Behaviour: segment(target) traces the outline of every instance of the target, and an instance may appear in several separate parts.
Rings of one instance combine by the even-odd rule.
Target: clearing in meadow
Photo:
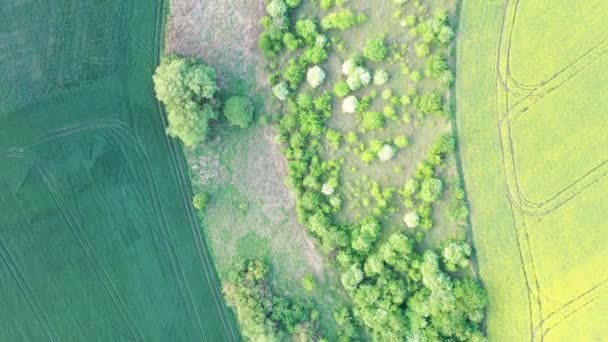
[[[462,10],[458,46],[457,95],[460,150],[471,208],[481,274],[490,295],[488,337],[494,340],[600,340],[606,337],[602,321],[608,311],[608,276],[604,266],[608,260],[606,218],[608,179],[608,156],[605,129],[608,125],[608,101],[603,95],[608,91],[608,36],[602,14],[608,12],[608,3],[600,1],[577,3],[566,1],[528,1],[497,0],[493,1],[465,1]]]
[[[162,110],[154,98],[151,75],[159,60],[165,1],[133,1],[62,0],[5,2],[0,10],[4,24],[0,30],[0,227],[0,298],[3,307],[0,322],[0,341],[26,340],[187,341],[197,340],[222,341],[239,339],[233,320],[222,299],[219,284],[191,204],[191,193],[183,156],[177,143],[165,136]]]

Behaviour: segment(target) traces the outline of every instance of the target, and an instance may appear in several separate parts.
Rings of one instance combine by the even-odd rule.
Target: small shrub
[[[324,81],[326,77],[326,75],[323,69],[322,69],[318,66],[314,66],[310,68],[309,69],[307,73],[307,80],[311,87],[316,88],[321,85]]]
[[[417,212],[413,211],[406,214],[403,219],[405,224],[409,228],[415,228],[419,225],[420,221],[420,217]]]
[[[345,30],[356,25],[359,25],[365,22],[367,20],[363,14],[357,14],[353,13],[350,9],[342,9],[342,10],[328,14],[323,20],[322,18],[321,25],[324,30],[330,30],[334,29],[341,30]]]
[[[405,135],[400,135],[396,137],[393,139],[395,146],[399,148],[407,148],[410,144],[408,137]]]
[[[239,127],[244,128],[248,127],[253,118],[254,108],[253,104],[248,98],[239,96],[233,96],[227,100],[224,106],[224,115],[227,119],[230,125]]]
[[[394,156],[396,152],[394,147],[388,144],[384,144],[381,149],[377,154],[379,159],[384,162],[391,160]]]
[[[335,85],[333,89],[334,94],[338,97],[345,97],[350,93],[350,89],[346,81],[340,81],[335,84]]]
[[[342,107],[343,112],[351,114],[355,112],[359,103],[358,99],[354,96],[350,96],[346,97],[343,102]]]
[[[287,98],[289,94],[289,90],[287,85],[285,82],[281,82],[276,85],[272,88],[273,93],[277,99],[281,101],[285,101]]]
[[[427,178],[421,184],[419,196],[421,200],[430,203],[435,202],[441,195],[443,191],[443,184],[441,180],[436,178]]]
[[[372,111],[368,111],[364,113],[363,112],[362,118],[361,125],[362,123],[362,128],[364,131],[382,128],[384,125],[384,119],[383,115],[378,112]]]
[[[374,85],[379,86],[383,86],[388,80],[389,76],[387,71],[382,69],[381,69],[379,70],[378,70],[374,73],[373,80]]]
[[[301,281],[302,286],[306,291],[310,292],[314,291],[314,290],[316,286],[316,282],[314,276],[311,274],[307,274],[309,275],[304,276]]]
[[[206,209],[208,202],[208,195],[205,193],[196,193],[198,194],[194,195],[192,203],[193,203],[194,208],[201,211]]]
[[[387,50],[388,50],[384,42],[384,38],[376,38],[368,41],[364,49],[364,56],[372,61],[378,62],[382,61],[386,58]]]

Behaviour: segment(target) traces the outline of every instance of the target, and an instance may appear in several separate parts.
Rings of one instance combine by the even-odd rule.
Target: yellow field
[[[608,316],[608,272],[604,269],[608,262],[608,198],[608,148],[608,100],[605,96],[608,89],[608,25],[602,17],[608,10],[608,3],[604,1],[570,2],[565,0],[551,1],[474,0],[463,3],[458,52],[457,98],[460,151],[472,209],[472,218],[482,276],[490,292],[491,305],[488,321],[489,340],[508,341],[595,341],[608,339],[601,317]]]

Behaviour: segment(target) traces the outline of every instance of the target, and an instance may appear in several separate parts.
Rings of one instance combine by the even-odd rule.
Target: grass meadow
[[[463,2],[458,42],[457,63],[458,132],[467,192],[469,196],[480,270],[490,296],[490,304],[487,323],[488,337],[495,341],[532,340],[562,341],[567,340],[600,340],[605,337],[600,317],[604,316],[608,307],[606,296],[608,279],[602,267],[608,256],[604,247],[608,239],[605,227],[607,202],[604,195],[608,185],[606,171],[605,135],[600,132],[606,123],[604,92],[606,39],[605,24],[599,18],[598,7],[605,4],[578,4],[575,12],[568,1],[552,2],[550,8],[541,2],[485,1]]]
[[[7,2],[2,5],[3,27],[0,31],[0,192],[0,301],[3,307],[0,319],[0,340],[146,341],[238,340],[238,332],[222,298],[219,284],[191,204],[191,192],[184,158],[178,144],[165,136],[162,110],[154,98],[151,76],[160,56],[165,1],[84,1]]]

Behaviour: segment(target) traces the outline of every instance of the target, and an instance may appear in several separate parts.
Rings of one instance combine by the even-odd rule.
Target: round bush
[[[408,228],[416,228],[418,225],[420,221],[420,216],[415,211],[406,214],[403,219],[405,223]]]
[[[252,103],[248,98],[239,96],[233,96],[226,101],[224,108],[224,115],[227,119],[230,125],[239,127],[244,128],[248,127],[251,122],[253,118],[254,107]]]
[[[358,104],[358,99],[354,96],[349,96],[345,98],[343,102],[342,107],[343,112],[351,114],[355,112]]]
[[[287,6],[283,0],[272,0],[267,6],[267,11],[270,16],[274,18],[282,17],[286,15],[287,10]]]
[[[390,160],[394,157],[395,153],[395,149],[392,145],[384,144],[381,149],[378,153],[378,157],[381,161],[385,162]]]
[[[342,66],[342,73],[347,76],[351,75],[353,73],[356,66],[353,60],[349,59],[344,62]]]
[[[388,80],[389,76],[387,72],[387,71],[381,69],[375,72],[373,77],[373,81],[375,85],[380,86],[385,85]]]
[[[288,86],[285,82],[281,82],[273,87],[272,89],[273,93],[277,99],[278,98],[281,101],[285,101],[287,98],[289,94]]]
[[[326,76],[325,72],[318,66],[313,66],[308,70],[307,75],[307,80],[311,87],[316,88],[321,85],[324,81]]]
[[[326,195],[326,196],[330,196],[334,193],[335,189],[332,185],[328,183],[324,183],[322,187],[322,193]]]

